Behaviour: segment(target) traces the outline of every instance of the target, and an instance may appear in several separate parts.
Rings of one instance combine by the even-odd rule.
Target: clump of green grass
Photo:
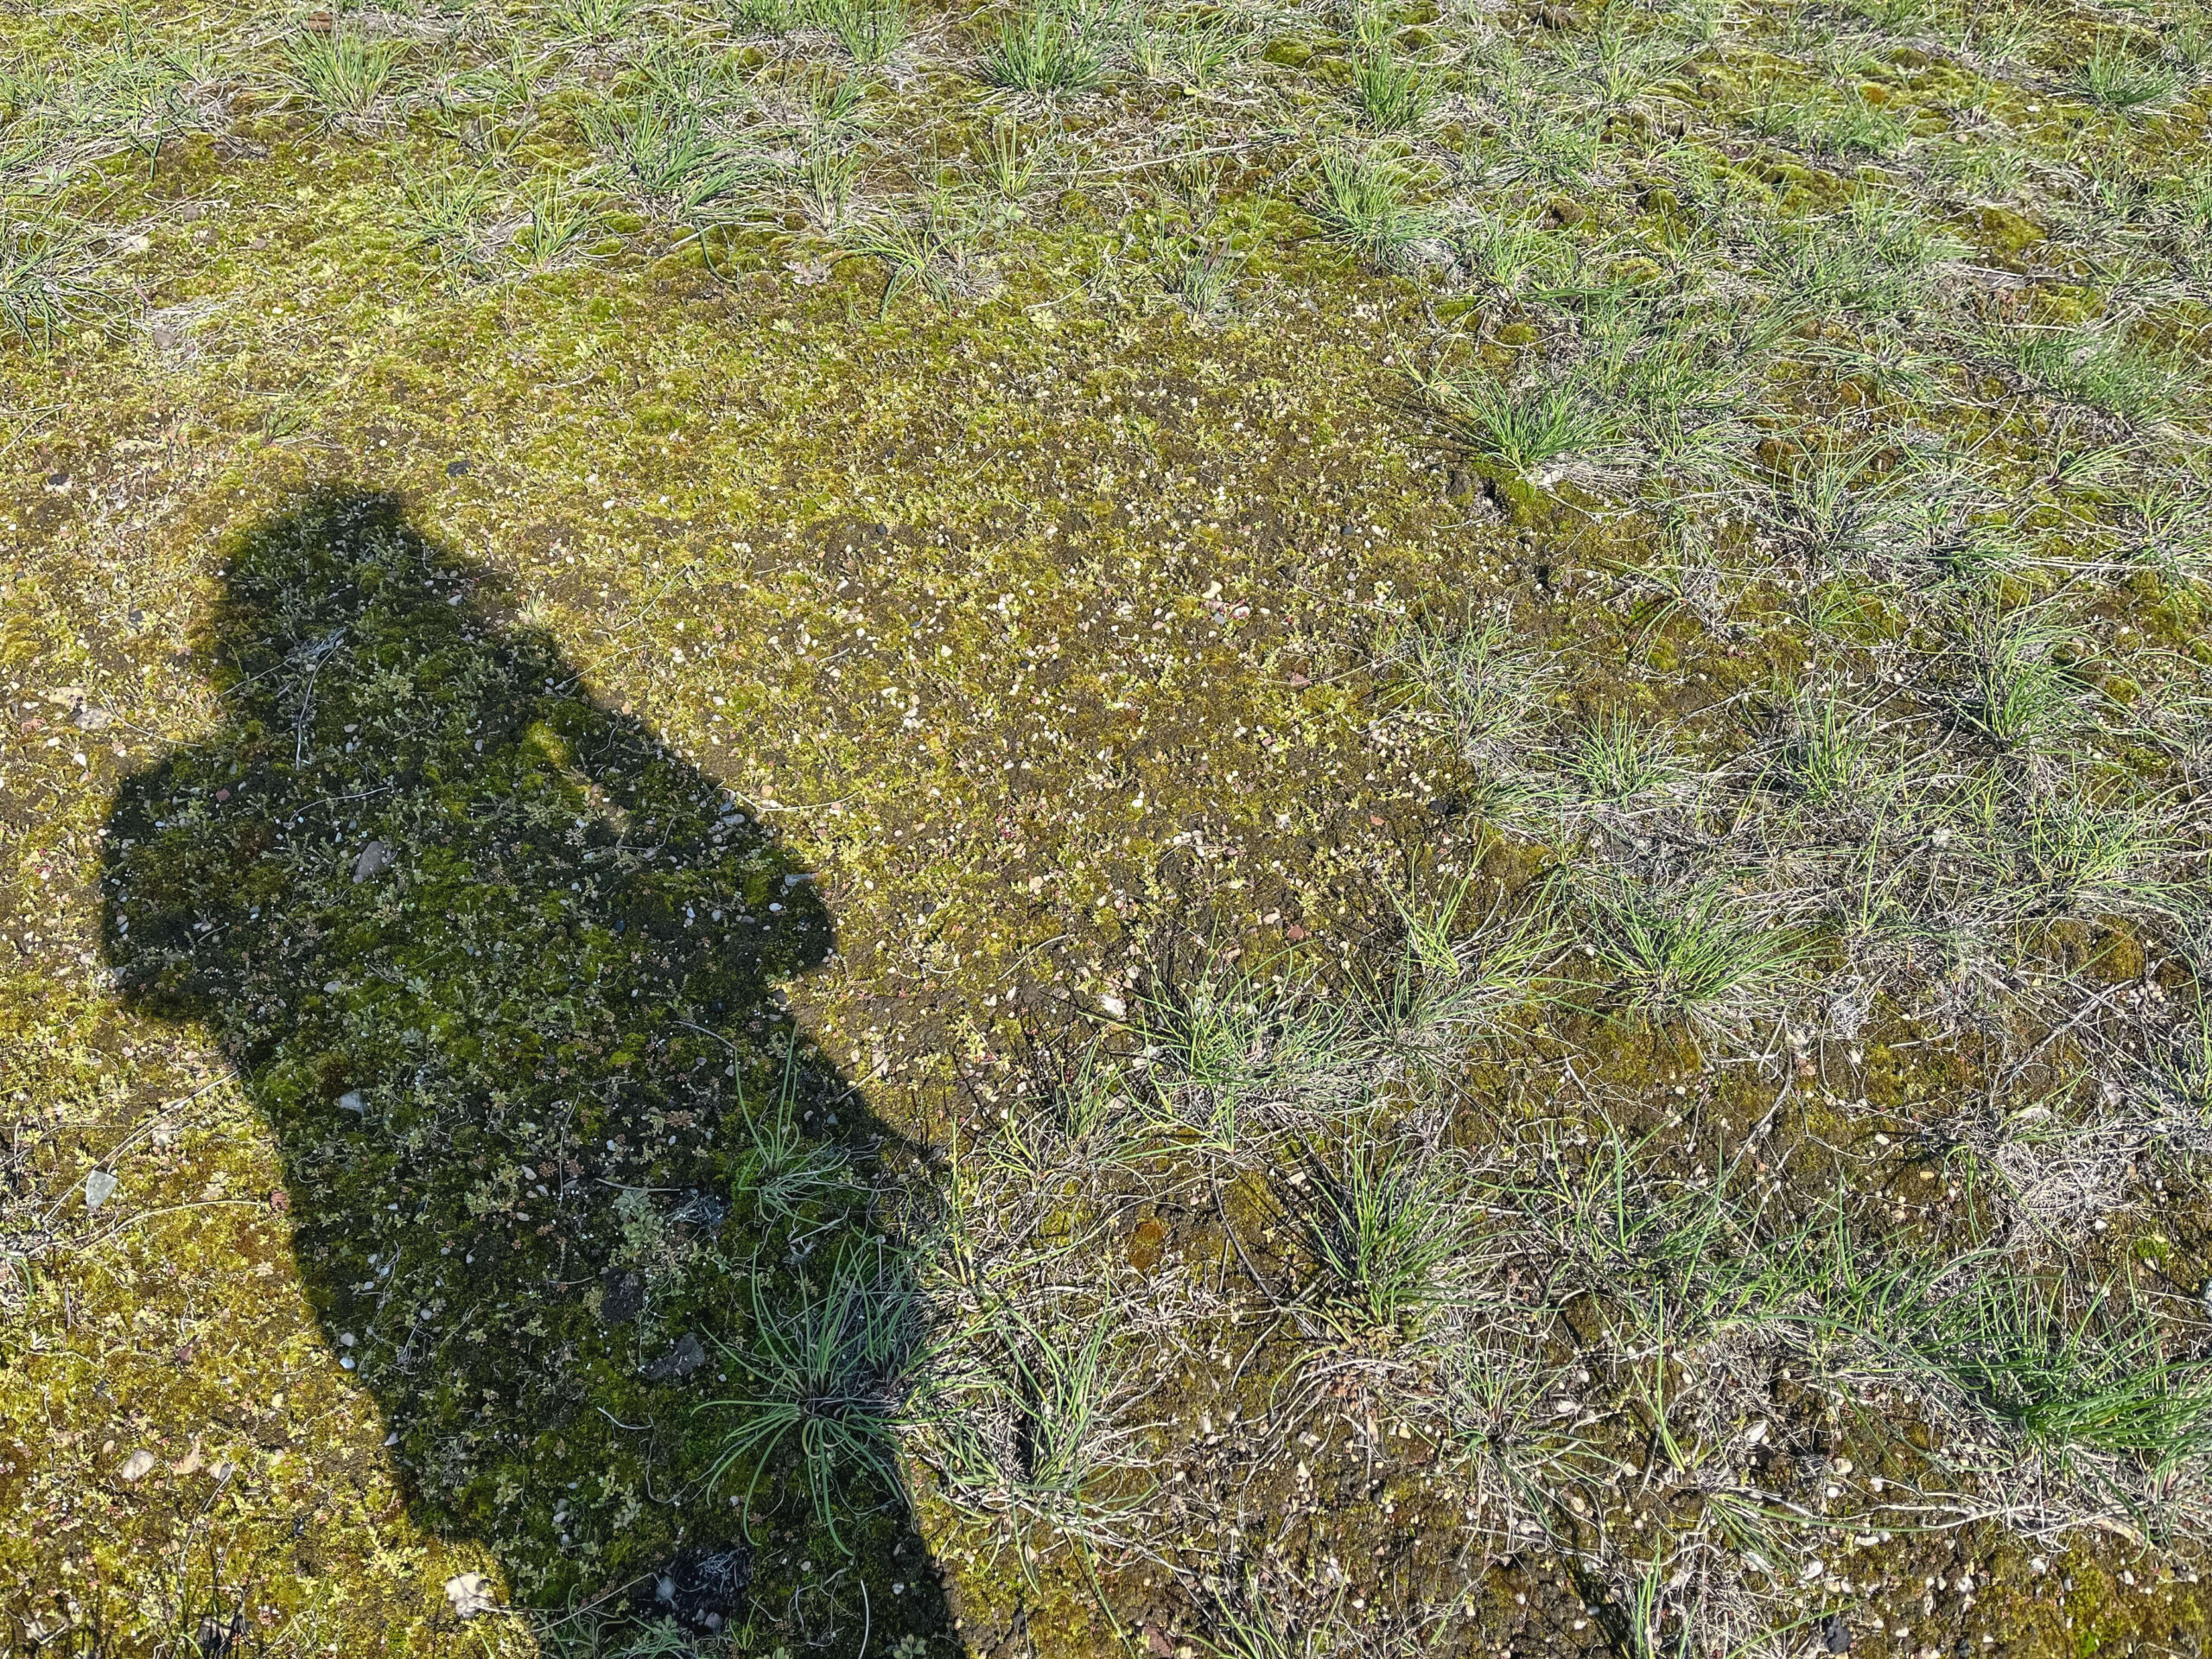
[[[1310,209],[1328,238],[1347,246],[1385,269],[1396,269],[1406,264],[1415,248],[1435,234],[1434,216],[1415,206],[1412,199],[1414,178],[1402,164],[1348,149],[1325,153],[1319,162],[1319,188]]]
[[[828,7],[827,20],[830,31],[855,64],[870,67],[884,64],[906,41],[912,28],[906,0],[836,0]]]
[[[861,173],[861,157],[855,152],[831,143],[817,142],[807,147],[800,160],[799,175],[808,209],[817,227],[835,232],[848,223]],[[891,260],[879,250],[885,238],[897,238],[902,232],[887,228],[876,238],[864,238],[861,250]],[[928,272],[926,258],[918,270],[913,268],[913,257],[919,245],[908,245],[900,268],[910,270],[909,282]]]
[[[614,40],[630,30],[640,8],[640,0],[558,0],[552,11],[554,25],[561,34],[570,38],[601,42]]]
[[[1526,745],[1560,679],[1559,668],[1522,639],[1503,619],[1491,616],[1455,631],[1424,629],[1414,632],[1400,649],[1415,688],[1444,721],[1462,756],[1485,767],[1514,763]]]
[[[495,251],[490,226],[494,193],[490,181],[481,176],[438,176],[409,181],[405,190],[416,244],[435,251],[445,265],[478,273],[488,268]]]
[[[1230,307],[1235,278],[1244,262],[1243,257],[1230,246],[1200,238],[1184,238],[1170,240],[1162,249],[1156,260],[1164,287],[1198,319],[1217,316]]]
[[[1052,1300],[1028,1310],[996,1296],[943,1351],[930,1402],[916,1415],[947,1497],[969,1514],[1019,1528],[1025,1549],[1072,1542],[1085,1549],[1126,1547],[1141,1527],[1143,1503],[1150,1489],[1128,1409],[1141,1389],[1130,1373],[1116,1321],[1109,1315],[1074,1310]]]
[[[1287,1116],[1325,1118],[1357,1105],[1371,1084],[1373,1052],[1354,1007],[1322,1002],[1294,986],[1224,978],[1206,980],[1149,1012],[1145,1033],[1153,1050],[1147,1088],[1139,1103],[1161,1129],[1188,1138],[1194,1149],[1234,1160],[1251,1156]]]
[[[782,1082],[772,1108],[747,1111],[741,1075],[738,1090],[739,1105],[746,1127],[748,1144],[735,1155],[731,1170],[732,1197],[770,1224],[789,1224],[844,1194],[851,1172],[851,1155],[839,1142],[805,1132],[798,1117],[796,1043],[787,1036]]]
[[[1904,148],[1913,134],[1910,123],[1895,111],[1848,98],[1837,107],[1811,117],[1798,125],[1798,137],[1815,148],[1840,156],[1890,156]]]
[[[1849,208],[1839,214],[1752,226],[1748,235],[1761,267],[1771,276],[1785,302],[1820,312],[1850,311],[1870,316],[1904,316],[1923,303],[1935,267],[1961,251],[1958,242],[1929,228],[1915,212],[1870,194],[1853,198]]]
[[[1299,1617],[1297,1610],[1285,1605],[1280,1593],[1271,1590],[1257,1571],[1248,1567],[1240,1582],[1224,1579],[1211,1586],[1205,1604],[1207,1649],[1222,1659],[1327,1659],[1338,1651],[1338,1637],[1325,1619]]]
[[[346,27],[326,34],[308,33],[291,38],[286,48],[293,84],[316,105],[333,116],[359,120],[369,115],[385,94],[406,47],[405,41],[371,38]]]
[[[2174,413],[2186,390],[2185,381],[2172,365],[2143,346],[2124,326],[2109,324],[2083,327],[2022,327],[1994,332],[1986,337],[1990,347],[2009,370],[2054,396],[2088,404],[2135,423],[2156,421]]]
[[[1494,183],[1503,185],[1526,180],[1540,181],[1564,190],[1580,191],[1590,187],[1600,153],[1600,122],[1585,112],[1558,114],[1538,100],[1530,99],[1516,104],[1508,109],[1502,131],[1491,137],[1470,141],[1465,159]]]
[[[2212,576],[2212,505],[2202,491],[2155,477],[2128,494],[2123,532],[2126,556],[2133,563],[2154,571],[2169,582],[2199,583]]]
[[[1330,1318],[1351,1335],[1397,1332],[1445,1298],[1440,1270],[1466,1247],[1472,1224],[1446,1154],[1415,1141],[1388,1141],[1363,1122],[1347,1134],[1333,1159],[1308,1158],[1287,1200],[1302,1217],[1311,1251],[1328,1279]]]
[[[87,274],[92,266],[79,236],[62,221],[49,216],[35,220],[19,218],[0,207],[0,327],[26,341],[50,344],[55,330],[89,313],[99,301],[99,290]]]
[[[2099,108],[2114,113],[2129,113],[2158,104],[2173,94],[2180,80],[2177,73],[2165,63],[2141,59],[2120,41],[2107,38],[2099,41],[2075,70],[2075,85],[2081,94]]]
[[[1413,1072],[1447,1070],[1464,1056],[1472,1038],[1500,1028],[1516,1008],[1536,1001],[1558,950],[1552,919],[1543,915],[1514,917],[1497,908],[1470,929],[1460,919],[1475,878],[1468,877],[1430,899],[1418,894],[1392,895],[1406,934],[1384,1008],[1387,1052]]]
[[[688,221],[740,189],[756,169],[711,136],[696,108],[682,103],[654,99],[634,107],[588,111],[586,127],[595,148],[637,191],[661,202],[677,219]]]
[[[1783,779],[1808,805],[1821,810],[1852,810],[1878,802],[1889,780],[1879,766],[1873,722],[1827,690],[1808,687],[1797,691],[1783,719],[1779,768]]]
[[[2051,748],[2081,729],[2086,719],[2084,684],[2068,658],[2077,644],[2072,631],[2046,615],[2031,613],[1981,620],[1972,626],[1963,649],[1965,672],[1955,699],[1958,715],[1963,728],[2001,752],[2024,753]]]
[[[2172,1358],[2152,1316],[2119,1286],[2091,1296],[2085,1306],[2023,1276],[1995,1274],[1977,1277],[1964,1292],[1940,1300],[1914,1348],[1915,1359],[1961,1389],[1980,1411],[2044,1449],[2092,1491],[2138,1510],[2142,1489],[2156,1493],[2177,1474],[2212,1459],[2212,1373],[2202,1360]],[[2101,1465],[2104,1458],[2122,1459],[2124,1472]]]
[[[1505,465],[1523,476],[1540,476],[1554,463],[1573,457],[1592,455],[1617,442],[1617,424],[1578,377],[1540,374],[1509,380],[1488,374],[1468,374],[1440,379],[1431,389],[1441,411],[1478,454]]]
[[[983,79],[993,84],[1038,94],[1084,90],[1098,82],[1105,62],[1088,17],[1054,0],[1046,0],[1001,22],[983,58]]]
[[[1591,804],[1618,808],[1656,805],[1677,793],[1690,773],[1669,734],[1631,715],[1612,710],[1586,723],[1569,748],[1565,762],[1567,773],[1579,785],[1584,798]]]
[[[2009,840],[2015,875],[2028,908],[2042,915],[2094,916],[2121,914],[2171,918],[2176,916],[2183,888],[2171,878],[2179,849],[2157,811],[2149,806],[2109,808],[2071,793],[2057,793],[2032,801]]]
[[[1660,66],[1649,47],[1632,40],[1614,13],[1603,14],[1582,66],[1599,107],[1611,111],[1631,105],[1652,82]]]
[[[810,138],[817,143],[844,144],[860,137],[871,124],[868,100],[868,83],[859,77],[819,72],[805,82],[807,122]]]
[[[736,1414],[736,1420],[722,1434],[719,1454],[704,1478],[711,1487],[738,1468],[748,1471],[743,1506],[747,1516],[764,1481],[780,1457],[795,1457],[817,1522],[841,1545],[838,1519],[856,1507],[847,1484],[855,1478],[871,1478],[889,1496],[900,1492],[893,1440],[919,1357],[918,1308],[900,1265],[880,1245],[842,1249],[820,1288],[800,1278],[794,1306],[770,1306],[759,1272],[753,1276],[753,1328],[748,1343],[722,1351],[748,1392],[706,1402],[702,1411]]]
[[[507,245],[513,261],[526,269],[545,270],[563,263],[572,257],[592,232],[594,221],[592,215],[575,193],[553,178],[536,181],[527,194],[524,219]]]
[[[2042,1514],[2124,1514],[2156,1529],[2155,1510],[2212,1459],[2212,1369],[2186,1355],[2125,1283],[2086,1285],[2020,1272],[2018,1260],[1987,1243],[1929,1252],[1888,1235],[1841,1198],[1801,1215],[1778,1209],[1730,1170],[1685,1182],[1661,1178],[1616,1125],[1550,1135],[1534,1176],[1504,1168],[1479,1182],[1484,1201],[1511,1219],[1511,1236],[1548,1262],[1551,1291],[1592,1296],[1612,1351],[1722,1356],[1734,1344],[1780,1344],[1807,1356],[1828,1389],[1872,1382],[1901,1389],[1937,1422],[1965,1421],[2017,1456],[1983,1464],[1990,1497],[2032,1499]],[[1678,1422],[1665,1366],[1646,1372],[1638,1362],[1624,1373],[1665,1457],[1687,1471],[1709,1455]],[[1738,1382],[1718,1385],[1736,1398],[1707,1402],[1705,1422],[1714,1426],[1759,1408]],[[2023,1446],[2043,1454],[2042,1470],[2017,1460]]]
[[[1450,238],[1459,265],[1471,280],[1502,297],[1514,297],[1532,288],[1540,293],[1547,281],[1560,276],[1571,262],[1571,252],[1559,239],[1536,226],[1484,217],[1472,217],[1454,226]]]
[[[779,37],[812,25],[822,13],[819,0],[736,0],[732,9],[736,20],[744,29]]]
[[[1251,52],[1255,38],[1251,29],[1231,17],[1157,14],[1144,6],[1132,6],[1125,16],[1124,49],[1133,67],[1147,79],[1179,81],[1194,86],[1207,86],[1219,80],[1230,67]]]
[[[2161,1109],[2161,1130],[2185,1151],[2202,1152],[2212,1147],[2212,1007],[2199,991],[2165,1030],[2158,1033],[2135,1063],[2135,1071]]]
[[[1427,118],[1436,92],[1433,78],[1419,67],[1402,60],[1386,39],[1360,50],[1353,63],[1351,86],[1353,100],[1364,125],[1379,133],[1398,133],[1419,127]]]
[[[949,267],[957,263],[969,245],[969,228],[953,205],[941,197],[933,196],[918,213],[879,215],[855,221],[841,239],[849,253],[874,260],[885,270],[886,282],[878,313],[886,315],[893,302],[910,287],[919,290],[934,302],[944,303],[952,296],[952,284]]]
[[[1597,878],[1583,885],[1580,893],[1580,948],[1590,966],[1602,976],[1595,987],[1621,1016],[1662,1024],[1684,1023],[1708,1037],[1732,1038],[1754,1020],[1777,1013],[1794,991],[1807,945],[1796,931],[1777,924],[1742,893],[1718,881],[1707,881],[1671,892],[1620,879]]]
[[[1021,205],[1035,189],[1047,150],[1045,142],[1034,138],[1025,143],[1019,123],[1011,119],[995,121],[980,154],[980,162],[985,183],[1003,208],[1018,216]]]

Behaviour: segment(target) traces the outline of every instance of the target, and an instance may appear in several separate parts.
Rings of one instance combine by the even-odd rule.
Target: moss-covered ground
[[[1820,3],[921,9],[868,4],[83,4],[0,12],[0,1627],[20,1652],[1230,1653],[2194,1654],[2209,1641],[2212,1046],[2204,1009],[2206,420],[2212,26],[2193,6]]]

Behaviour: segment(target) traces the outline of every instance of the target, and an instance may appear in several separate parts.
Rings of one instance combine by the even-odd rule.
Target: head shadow
[[[223,709],[215,732],[123,784],[105,832],[103,943],[124,999],[146,1014],[203,1023],[268,1121],[281,1159],[301,1279],[335,1354],[380,1409],[417,1520],[495,1554],[520,1603],[556,1611],[603,1598],[713,1630],[797,1618],[809,1643],[939,1633],[950,1622],[866,1412],[810,1468],[801,1435],[760,1427],[804,1423],[821,1404],[779,1358],[855,1296],[876,1330],[906,1295],[869,1196],[891,1136],[783,1008],[772,987],[832,954],[834,926],[810,874],[719,788],[632,719],[595,704],[548,638],[508,624],[499,585],[410,528],[390,497],[329,490],[236,539],[196,645]],[[873,1400],[893,1386],[899,1355],[868,1349],[840,1382]]]

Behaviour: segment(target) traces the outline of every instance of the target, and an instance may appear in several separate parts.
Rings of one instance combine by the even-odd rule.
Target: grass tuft
[[[1578,377],[1538,374],[1524,379],[1507,379],[1484,373],[1446,378],[1436,382],[1432,391],[1444,414],[1478,454],[1506,466],[1524,477],[1539,477],[1560,461],[1592,455],[1611,446],[1618,437],[1617,425]]]
[[[989,83],[1036,94],[1082,91],[1096,84],[1104,70],[1104,59],[1092,35],[1089,19],[1054,0],[1046,0],[1002,22],[984,55],[983,75]]]
[[[1323,155],[1319,163],[1319,189],[1310,207],[1327,238],[1347,246],[1385,269],[1399,269],[1418,245],[1435,234],[1433,216],[1413,205],[1413,176],[1402,164],[1353,151],[1338,150]]]
[[[1380,41],[1362,51],[1354,60],[1351,83],[1353,99],[1363,124],[1377,133],[1399,133],[1420,127],[1426,120],[1435,96],[1434,82],[1425,70],[1401,60],[1388,41]]]
[[[100,300],[100,291],[88,275],[91,266],[80,238],[63,222],[52,218],[28,220],[0,209],[0,327],[25,340],[49,346],[56,330],[91,313]]]
[[[737,1421],[722,1434],[719,1455],[704,1478],[712,1487],[739,1469],[747,1471],[743,1508],[747,1516],[762,1484],[780,1458],[795,1457],[818,1524],[842,1546],[839,1519],[856,1508],[849,1484],[855,1477],[871,1478],[890,1496],[901,1491],[893,1450],[894,1432],[918,1357],[918,1308],[899,1264],[880,1245],[842,1249],[820,1289],[801,1279],[795,1306],[771,1306],[763,1298],[761,1274],[753,1275],[753,1335],[747,1344],[722,1351],[750,1390],[742,1395],[707,1402],[700,1410],[736,1414]]]
[[[1708,1037],[1733,1039],[1755,1020],[1777,1014],[1795,992],[1808,943],[1732,887],[1712,880],[1670,892],[1621,878],[1586,881],[1578,894],[1582,955],[1601,976],[1592,986],[1615,1014],[1640,1021],[1686,1024]]]
[[[405,41],[372,39],[350,29],[337,29],[327,34],[310,33],[293,37],[285,46],[294,86],[330,115],[358,120],[369,115],[387,92],[405,48]]]
[[[1330,1318],[1350,1335],[1398,1332],[1446,1295],[1440,1270],[1465,1248],[1472,1227],[1448,1158],[1420,1142],[1386,1141],[1363,1122],[1345,1136],[1334,1158],[1310,1157],[1300,1173],[1311,1198],[1292,1199],[1303,1209],[1309,1247],[1329,1281]]]
[[[2081,93],[2099,108],[2113,113],[2131,113],[2160,103],[2172,95],[2179,84],[2179,76],[2168,64],[2141,60],[2123,44],[2110,38],[2100,41],[2082,61],[2075,73],[2075,84]]]

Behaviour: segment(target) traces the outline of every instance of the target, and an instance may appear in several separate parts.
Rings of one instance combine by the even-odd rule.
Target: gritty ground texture
[[[132,8],[17,5],[0,29],[0,1630],[21,1653],[1005,1655],[2202,1655],[2212,1511],[2212,917],[2206,912],[2212,24],[2194,5],[1056,3],[950,10],[865,0]]]

